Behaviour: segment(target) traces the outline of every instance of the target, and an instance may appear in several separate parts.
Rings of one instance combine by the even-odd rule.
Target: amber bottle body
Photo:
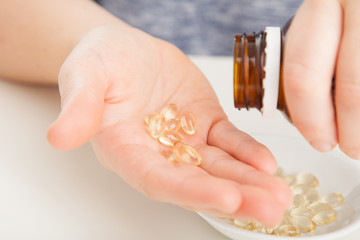
[[[263,106],[263,101],[264,93],[263,80],[266,74],[264,69],[266,64],[267,33],[265,30],[258,33],[248,34],[244,33],[240,35],[235,35],[234,48],[234,101],[235,107],[239,109],[246,108],[246,109],[255,108],[262,112]],[[282,73],[283,64],[282,64],[284,44],[287,30],[290,24],[290,20],[280,31],[281,37],[279,38],[280,44],[280,64],[278,82],[277,104],[276,108],[284,113],[290,119],[286,104],[283,87],[283,77]]]

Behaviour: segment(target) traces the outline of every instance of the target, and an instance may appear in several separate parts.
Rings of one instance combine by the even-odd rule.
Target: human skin
[[[109,170],[115,172],[133,187],[154,200],[170,202],[190,209],[233,218],[254,218],[268,226],[273,226],[281,221],[284,210],[288,208],[292,200],[289,188],[282,180],[272,175],[276,168],[276,161],[269,150],[246,134],[235,128],[228,120],[207,80],[201,72],[181,51],[171,44],[147,34],[126,24],[92,2],[85,0],[70,1],[42,0],[22,1],[14,0],[0,2],[0,73],[3,78],[18,81],[45,84],[58,84],[61,97],[61,112],[48,131],[48,140],[56,148],[66,150],[78,147],[90,140],[100,162]],[[199,167],[169,163],[159,153],[159,145],[148,135],[143,119],[150,113],[159,111],[166,103],[175,102],[181,110],[190,110],[197,116],[199,128],[196,135],[184,140],[197,148],[204,160]],[[294,28],[299,21],[299,29],[302,25],[301,14],[294,18]],[[287,64],[289,79],[295,79],[295,75]],[[300,90],[288,84],[289,94]],[[306,124],[301,124],[300,130],[306,135]],[[289,109],[293,119],[298,119],[295,113]],[[335,123],[330,121],[335,129],[341,129]],[[286,56],[291,64],[291,54]],[[290,107],[295,103],[289,98]],[[293,35],[290,28],[289,37]]]
[[[299,9],[292,23],[287,35],[284,60],[284,84],[286,99],[293,123],[312,146],[320,151],[329,151],[338,144],[342,151],[354,159],[360,159],[360,66],[360,57],[358,46],[360,39],[360,0],[306,0]],[[331,84],[333,76],[335,76],[335,91],[334,96],[335,102],[332,101]]]

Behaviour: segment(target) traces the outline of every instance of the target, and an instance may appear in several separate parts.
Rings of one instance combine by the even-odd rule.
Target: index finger
[[[351,157],[355,159],[360,159],[360,138],[359,140],[360,126],[359,124],[360,120],[360,70],[359,66],[360,62],[360,58],[357,46],[360,41],[360,17],[359,13],[360,7],[360,2],[357,0],[351,0],[349,1],[343,1],[344,11],[344,32],[339,53],[339,57],[336,74],[336,99],[337,120],[339,132],[339,145],[342,150]]]

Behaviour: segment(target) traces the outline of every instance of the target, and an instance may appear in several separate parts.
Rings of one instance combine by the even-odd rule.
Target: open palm
[[[71,149],[79,146],[91,139],[92,144],[99,159],[106,168],[117,173],[132,186],[154,200],[170,202],[191,209],[234,218],[254,218],[268,225],[274,225],[281,220],[283,211],[289,206],[291,199],[288,187],[279,179],[271,175],[276,169],[276,163],[270,152],[263,146],[244,133],[236,129],[227,119],[209,83],[201,72],[182,52],[172,45],[133,28],[101,27],[90,32],[73,51],[63,65],[59,78],[59,86],[62,99],[62,111],[55,123],[50,127],[48,135],[49,141],[56,147],[62,149]],[[149,136],[144,120],[149,113],[158,112],[166,103],[175,103],[182,110],[188,110],[194,113],[198,122],[198,128],[196,134],[190,137],[185,137],[184,142],[194,146],[204,159],[199,167],[182,164],[172,164],[159,153],[159,143]]]

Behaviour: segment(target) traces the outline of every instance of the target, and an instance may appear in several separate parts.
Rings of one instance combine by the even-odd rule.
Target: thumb
[[[61,70],[59,76],[59,87],[61,98],[61,107],[62,109],[58,117],[53,124],[49,127],[47,135],[48,140],[51,145],[58,149],[64,150],[68,150],[76,148],[82,145],[92,138],[100,127],[102,119],[104,105],[105,87],[103,81],[96,77],[96,74],[87,67],[82,64],[77,64],[70,61],[66,61]]]

